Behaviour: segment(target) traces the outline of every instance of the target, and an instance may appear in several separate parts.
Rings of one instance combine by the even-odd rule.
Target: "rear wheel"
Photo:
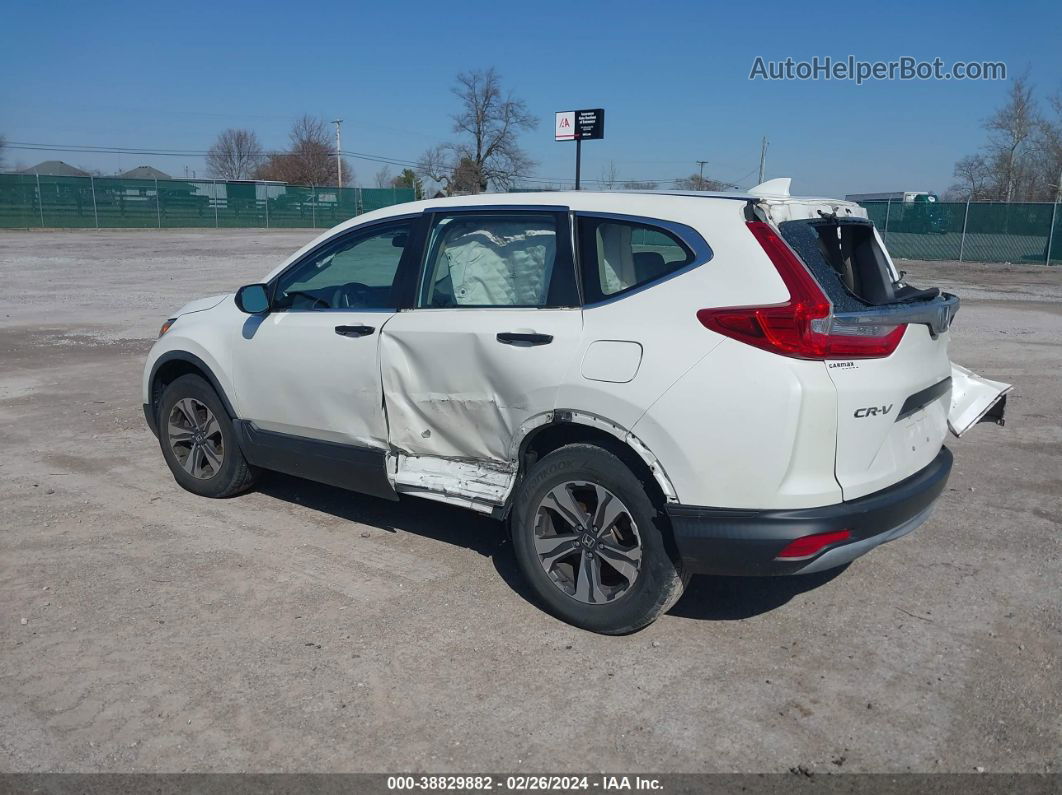
[[[244,458],[236,442],[231,420],[210,384],[197,375],[185,375],[175,380],[165,388],[159,406],[159,439],[164,457],[178,483],[187,490],[199,495],[218,498],[231,496],[251,488],[257,475]]]
[[[669,547],[668,528],[641,481],[613,454],[595,445],[580,444],[563,447],[534,464],[521,483],[511,517],[514,548],[522,572],[550,612],[569,623],[595,632],[618,634],[634,631],[652,622],[681,596],[686,580],[679,559]]]

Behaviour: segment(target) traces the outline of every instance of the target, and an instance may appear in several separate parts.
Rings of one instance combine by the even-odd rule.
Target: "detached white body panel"
[[[951,370],[952,388],[948,419],[949,430],[957,436],[961,436],[977,423],[1012,389],[1011,385],[986,379],[978,376],[962,366],[953,364]],[[1002,417],[997,421],[1002,425]]]

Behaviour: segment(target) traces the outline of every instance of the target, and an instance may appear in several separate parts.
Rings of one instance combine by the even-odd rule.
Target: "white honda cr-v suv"
[[[948,331],[959,305],[956,296],[904,284],[863,208],[845,201],[789,197],[787,180],[774,180],[744,194],[549,193],[468,196],[405,204],[361,215],[318,237],[254,285],[189,304],[167,320],[147,362],[143,382],[144,412],[178,484],[202,496],[225,497],[250,488],[259,469],[276,470],[387,499],[410,495],[459,505],[508,520],[520,569],[547,609],[573,624],[600,632],[623,633],[648,624],[678,598],[690,574],[797,574],[837,567],[923,523],[948,478],[952,457],[942,441],[983,419],[1002,420],[1005,384],[986,381],[948,361]]]

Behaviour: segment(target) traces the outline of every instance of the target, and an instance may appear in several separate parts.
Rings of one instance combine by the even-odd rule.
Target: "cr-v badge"
[[[890,404],[886,406],[877,406],[861,408],[857,409],[854,413],[854,417],[858,418],[862,418],[874,416],[884,416],[890,412],[894,404]]]

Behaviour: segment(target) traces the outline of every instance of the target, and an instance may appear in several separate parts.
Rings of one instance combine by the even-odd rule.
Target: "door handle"
[[[374,327],[363,325],[341,325],[335,327],[335,333],[342,336],[351,337],[360,337],[370,335],[375,331]]]
[[[497,334],[496,340],[504,344],[522,343],[533,346],[549,344],[553,341],[553,336],[547,334],[516,332],[503,332]]]

